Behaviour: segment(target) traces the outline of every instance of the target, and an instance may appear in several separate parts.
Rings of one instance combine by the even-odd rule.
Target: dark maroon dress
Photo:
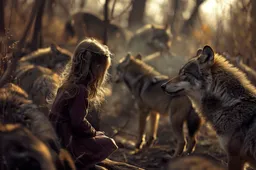
[[[96,131],[86,119],[86,117],[88,110],[88,92],[83,85],[77,85],[69,88],[68,90],[59,89],[51,110],[50,115],[50,119],[53,124],[55,128],[59,138],[62,146],[68,149],[72,156],[78,169],[85,169],[89,166],[101,161],[105,159],[113,152],[117,149],[117,147],[114,140],[104,135],[96,135]]]

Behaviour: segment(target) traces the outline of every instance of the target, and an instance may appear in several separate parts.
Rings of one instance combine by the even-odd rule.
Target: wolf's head
[[[65,24],[63,33],[62,34],[63,40],[66,41],[67,41],[75,36],[75,31],[73,27],[73,20],[71,19],[69,19]]]
[[[142,58],[142,57],[139,53],[138,55],[134,57],[129,53],[125,56],[127,57],[122,58],[116,68],[116,74],[114,78],[115,83],[118,83],[124,80],[124,78],[125,74],[129,71],[127,70],[133,70],[134,73],[137,70],[135,69],[137,64],[136,65],[136,60],[140,60],[141,62]]]
[[[67,50],[58,46],[59,45],[51,44],[50,48],[52,55],[53,56],[49,59],[52,61],[47,61],[51,63],[50,66],[51,64],[50,68],[51,66],[55,71],[59,70],[63,71],[64,67],[68,64],[69,60],[70,62],[71,60],[72,53],[71,53]]]
[[[213,66],[214,62],[214,53],[211,47],[206,45],[203,49],[199,49],[197,52],[196,57],[193,58],[188,62],[180,69],[179,74],[178,76],[170,80],[161,86],[164,91],[171,95],[180,95],[189,94],[197,92],[200,92],[201,90],[205,90],[208,86],[209,81],[211,81],[212,74],[211,73],[211,66]]]
[[[170,34],[168,31],[168,27],[160,28],[152,26],[151,28],[152,32],[151,42],[149,42],[149,44],[147,45],[149,45],[156,49],[157,50],[161,51],[166,50],[170,49],[169,48],[171,35]]]

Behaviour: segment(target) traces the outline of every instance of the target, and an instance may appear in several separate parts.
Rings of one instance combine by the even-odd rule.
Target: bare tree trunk
[[[32,51],[37,50],[37,49],[42,47],[43,42],[42,29],[42,20],[45,4],[46,0],[40,0],[42,1],[41,5],[38,10],[37,16],[36,16],[34,29],[31,43],[31,49]]]
[[[72,4],[73,3],[68,4],[70,3],[62,0],[58,0],[57,2],[60,6],[62,9],[64,13],[64,15],[67,15],[64,17],[69,17],[70,16],[70,12],[69,9],[71,8]]]
[[[47,2],[47,9],[48,21],[52,21],[51,20],[54,14],[54,7],[53,9],[55,2],[56,4],[55,0],[47,0],[46,4]]]
[[[105,26],[104,33],[103,42],[106,46],[107,45],[108,37],[108,32],[107,34],[108,30],[109,20],[108,12],[109,14],[108,9],[108,8],[110,0],[105,0],[104,11],[104,18]]]
[[[87,1],[88,0],[80,0],[80,9],[84,9],[86,5]]]
[[[0,0],[0,37],[5,35],[5,23],[4,20],[5,22],[4,13],[4,0]]]
[[[187,35],[189,35],[191,32],[193,25],[194,27],[194,23],[195,23],[198,16],[199,10],[200,5],[206,0],[196,0],[196,5],[192,12],[191,16],[190,17],[184,24],[182,30],[182,34]]]
[[[177,27],[176,29],[175,24],[177,20],[177,16],[179,16],[178,13],[179,13],[180,5],[180,0],[172,0],[173,10],[173,15],[171,19],[170,20],[170,25],[172,33],[174,37],[177,35]],[[170,4],[171,2],[171,0],[170,0]]]
[[[146,4],[147,0],[133,0],[132,8],[128,19],[128,28],[131,30],[135,30],[139,28],[143,25],[143,19],[144,17]]]
[[[25,42],[28,35],[28,33],[33,23],[35,17],[37,13],[38,9],[40,6],[42,2],[43,1],[35,1],[30,16],[30,20],[29,20],[25,29],[22,37],[19,43],[18,44],[17,48],[13,54],[8,58],[9,60],[8,64],[7,69],[4,73],[0,80],[0,88],[4,86],[12,77],[13,72],[16,70],[17,65],[18,61],[22,56],[22,50],[24,47]]]

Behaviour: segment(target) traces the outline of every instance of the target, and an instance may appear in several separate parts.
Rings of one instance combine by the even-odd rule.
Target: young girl
[[[52,106],[50,114],[50,119],[52,122],[61,141],[62,146],[68,149],[74,159],[77,169],[87,169],[92,166],[108,157],[113,152],[117,149],[117,147],[113,139],[105,136],[103,132],[97,131],[92,126],[87,120],[86,117],[88,110],[91,105],[99,105],[104,96],[104,83],[107,75],[107,71],[111,64],[110,56],[110,52],[107,47],[102,45],[95,40],[91,39],[84,40],[76,47],[72,61],[70,70],[68,71],[65,79],[58,91]]]

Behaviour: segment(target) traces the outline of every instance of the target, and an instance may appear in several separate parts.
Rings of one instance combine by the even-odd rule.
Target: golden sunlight
[[[222,19],[229,18],[230,12],[230,8],[233,3],[237,1],[235,0],[207,0],[203,5],[202,3],[201,10],[201,16],[202,20],[206,21],[206,22],[212,26],[215,26],[217,21],[217,18],[221,17]]]

